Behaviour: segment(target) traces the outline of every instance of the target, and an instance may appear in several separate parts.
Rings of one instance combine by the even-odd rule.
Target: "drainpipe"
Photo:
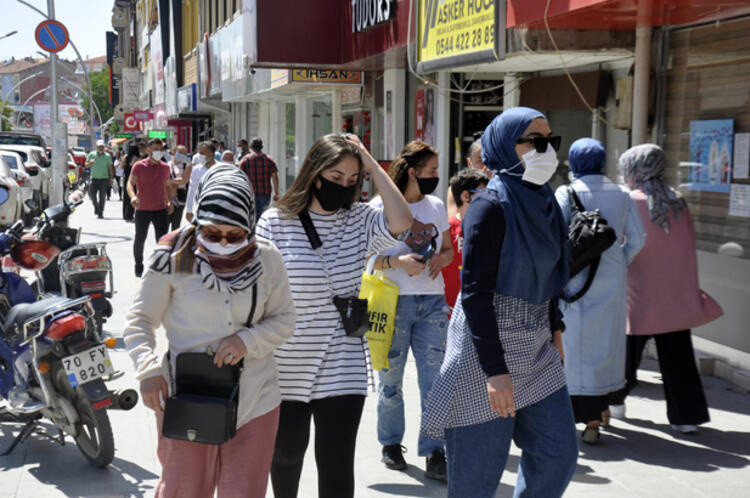
[[[638,13],[638,24],[636,28],[635,57],[634,79],[633,90],[632,130],[631,145],[633,146],[647,142],[648,138],[649,81],[650,71],[650,60],[652,29],[650,25],[651,2],[647,0],[641,3]]]

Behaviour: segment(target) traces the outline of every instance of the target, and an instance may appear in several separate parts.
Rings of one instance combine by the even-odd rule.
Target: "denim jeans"
[[[270,195],[255,195],[256,223],[262,214],[268,207],[270,203],[271,199]]]
[[[564,387],[542,400],[517,411],[515,418],[500,418],[481,424],[446,429],[448,468],[448,498],[494,498],[507,461],[511,438],[522,451],[514,497],[538,497],[553,498],[562,496],[574,473],[578,454],[577,439],[568,389]]]
[[[377,429],[379,442],[383,445],[401,444],[405,429],[402,383],[406,361],[410,347],[415,358],[417,368],[422,410],[442,363],[445,348],[448,319],[448,308],[444,295],[404,295],[399,297],[396,311],[394,336],[388,358],[389,368],[379,372],[378,410],[378,424]],[[418,455],[427,456],[437,449],[443,449],[444,442],[419,435],[418,444]]]

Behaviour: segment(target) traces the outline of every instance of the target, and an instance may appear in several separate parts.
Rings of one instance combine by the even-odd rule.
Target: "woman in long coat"
[[[645,244],[645,234],[638,211],[626,188],[614,184],[604,174],[606,159],[605,149],[599,141],[589,138],[574,141],[569,152],[570,168],[576,179],[568,186],[562,186],[556,190],[556,198],[566,222],[570,223],[573,210],[568,188],[572,188],[586,210],[598,210],[617,233],[617,241],[601,255],[601,260],[590,288],[581,298],[571,303],[560,300],[560,306],[567,327],[563,337],[565,356],[565,372],[576,422],[588,424],[582,435],[584,443],[595,443],[598,439],[602,413],[608,410],[608,395],[625,386],[626,317],[626,281],[627,267]],[[567,296],[573,296],[583,287],[591,267],[583,270],[570,281],[565,291]]]

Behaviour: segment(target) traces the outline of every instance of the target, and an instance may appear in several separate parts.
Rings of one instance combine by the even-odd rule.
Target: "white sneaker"
[[[681,433],[686,434],[696,433],[698,430],[697,426],[693,425],[678,425],[672,424],[671,427],[674,430]]]
[[[610,414],[612,418],[621,419],[625,419],[626,415],[626,407],[624,403],[619,405],[610,405],[609,408]]]

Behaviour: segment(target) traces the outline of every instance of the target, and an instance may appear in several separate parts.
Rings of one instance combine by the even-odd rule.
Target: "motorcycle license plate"
[[[62,359],[63,366],[67,374],[70,385],[73,387],[92,381],[101,377],[112,373],[114,369],[108,355],[107,348],[105,345],[99,345],[93,348],[74,355],[69,356]]]

